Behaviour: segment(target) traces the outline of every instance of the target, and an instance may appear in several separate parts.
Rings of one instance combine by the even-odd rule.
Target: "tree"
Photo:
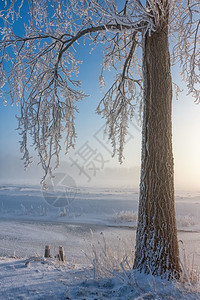
[[[29,0],[29,15],[25,19],[24,31],[20,37],[15,32],[15,25],[26,5],[20,0],[4,1],[6,7],[0,11],[1,20],[0,65],[0,79],[1,95],[6,102],[6,93],[10,94],[13,103],[20,103],[21,115],[18,119],[20,133],[22,137],[21,146],[26,167],[31,163],[28,147],[28,139],[30,135],[45,173],[43,183],[47,174],[52,174],[53,157],[56,157],[56,167],[59,163],[60,141],[64,132],[66,139],[66,153],[74,144],[76,136],[74,121],[74,114],[77,110],[75,103],[86,96],[80,89],[80,83],[76,78],[80,63],[76,58],[76,51],[80,39],[89,40],[94,49],[99,43],[104,45],[103,67],[99,78],[101,86],[104,86],[104,69],[111,68],[117,73],[114,82],[98,105],[97,112],[106,118],[107,128],[113,147],[113,155],[118,153],[120,163],[123,159],[124,142],[129,122],[136,112],[138,105],[143,113],[142,152],[142,159],[139,210],[134,268],[139,270],[168,278],[178,277],[180,271],[174,203],[174,196],[171,112],[172,92],[171,65],[177,63],[181,66],[183,80],[187,82],[188,92],[194,96],[196,103],[200,101],[199,52],[200,1],[148,0],[146,2],[138,0],[79,0],[66,1],[62,0]],[[169,52],[169,41],[170,45],[171,58]],[[175,91],[179,90],[175,84]]]

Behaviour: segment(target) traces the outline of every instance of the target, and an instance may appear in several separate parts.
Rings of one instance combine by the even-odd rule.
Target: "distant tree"
[[[0,33],[1,37],[0,48],[0,95],[6,103],[6,94],[10,95],[13,103],[20,104],[21,114],[18,118],[22,152],[26,167],[31,163],[28,147],[28,136],[32,136],[32,141],[37,151],[45,173],[44,180],[47,175],[52,173],[52,158],[56,157],[56,166],[59,166],[59,158],[61,137],[65,135],[67,152],[69,148],[74,146],[76,135],[74,123],[74,115],[77,110],[75,103],[86,96],[80,89],[80,83],[77,78],[80,62],[76,58],[80,39],[89,40],[93,49],[99,44],[104,45],[103,67],[99,78],[101,86],[104,86],[104,69],[113,69],[116,75],[112,85],[98,105],[97,112],[105,117],[107,124],[107,130],[113,146],[113,154],[118,154],[121,163],[123,156],[124,143],[129,121],[135,113],[139,103],[143,114],[142,149],[142,158],[140,192],[138,220],[134,268],[139,270],[168,278],[178,277],[180,271],[174,203],[174,178],[172,145],[171,110],[172,95],[171,64],[177,63],[181,69],[181,76],[187,82],[188,92],[194,97],[196,102],[200,103],[200,79],[199,75],[200,57],[199,43],[200,11],[200,0],[150,0],[146,1],[134,0],[30,0],[27,9],[27,2],[22,0],[4,1],[4,7],[0,12],[1,23]],[[24,32],[19,37],[15,25],[20,18],[24,19]],[[170,46],[171,58],[169,52],[169,40]]]

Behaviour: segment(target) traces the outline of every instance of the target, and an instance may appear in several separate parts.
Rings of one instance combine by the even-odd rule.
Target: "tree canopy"
[[[113,147],[113,154],[117,153],[122,162],[125,137],[129,121],[135,112],[136,104],[140,105],[142,112],[142,92],[143,88],[142,67],[142,53],[144,37],[167,26],[169,31],[170,39],[171,64],[177,64],[181,70],[181,76],[187,83],[188,91],[194,98],[196,102],[200,103],[200,46],[199,30],[200,26],[200,0],[165,0],[161,1],[155,0],[142,1],[138,0],[126,0],[122,1],[112,0],[73,0],[69,1],[61,0],[32,0],[28,2],[21,0],[5,1],[0,11],[0,96],[5,104],[9,93],[12,103],[20,104],[21,114],[18,118],[18,127],[21,138],[21,148],[26,168],[31,162],[29,151],[29,136],[38,154],[45,173],[44,180],[48,173],[52,174],[52,167],[59,166],[59,155],[61,148],[61,138],[65,135],[65,148],[67,153],[69,148],[74,146],[76,136],[75,125],[75,114],[78,110],[77,102],[86,96],[82,90],[78,75],[81,62],[77,58],[76,54],[79,50],[79,39],[88,40],[92,51],[101,43],[104,48],[102,70],[99,75],[100,87],[104,86],[104,70],[111,69],[116,73],[112,83],[97,107],[97,112],[106,118],[108,131]],[[18,24],[23,24],[23,29],[17,30]],[[52,161],[52,157],[56,157],[56,165]],[[178,92],[178,86],[174,89]]]

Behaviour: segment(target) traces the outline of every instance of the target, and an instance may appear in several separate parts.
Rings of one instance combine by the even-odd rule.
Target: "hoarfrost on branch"
[[[6,98],[9,93],[12,103],[20,104],[21,114],[18,118],[18,127],[21,137],[21,148],[26,168],[31,162],[29,151],[29,137],[37,151],[44,171],[44,180],[48,173],[52,175],[52,167],[59,166],[59,155],[61,148],[61,137],[65,136],[66,153],[70,147],[74,147],[76,137],[75,124],[75,116],[78,111],[77,102],[83,99],[86,95],[81,89],[81,83],[77,78],[81,62],[76,58],[80,38],[90,41],[91,51],[99,44],[104,44],[104,52],[102,69],[99,79],[101,87],[105,87],[104,76],[104,69],[112,69],[115,73],[114,84],[107,90],[96,111],[104,116],[107,122],[107,128],[113,147],[113,154],[117,153],[122,163],[124,143],[129,121],[135,112],[138,102],[142,103],[142,86],[141,53],[143,38],[145,34],[151,34],[164,26],[169,18],[169,27],[172,44],[172,62],[180,65],[182,72],[182,76],[187,82],[188,92],[194,96],[196,102],[200,103],[200,94],[199,90],[200,82],[199,72],[200,68],[200,40],[199,36],[200,26],[200,1],[189,0],[185,1],[147,0],[145,5],[141,0],[127,0],[121,1],[109,0],[74,0],[70,1],[58,0],[45,1],[41,0],[29,0],[29,12],[27,16],[27,8],[24,0],[15,0],[11,1],[4,1],[4,7],[0,12],[0,96],[6,105]],[[26,14],[24,30],[19,37],[15,25],[22,17],[24,12]],[[56,163],[51,159],[56,157]]]

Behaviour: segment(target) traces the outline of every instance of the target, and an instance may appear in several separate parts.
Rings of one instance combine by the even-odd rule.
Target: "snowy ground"
[[[143,276],[132,272],[116,273],[113,279],[107,273],[101,281],[97,277],[97,270],[92,263],[92,249],[92,245],[97,245],[106,239],[106,247],[111,247],[111,254],[123,257],[125,253],[131,255],[134,248],[137,204],[138,194],[132,190],[96,189],[88,189],[70,190],[70,194],[64,194],[62,190],[58,200],[53,193],[44,194],[38,187],[6,186],[0,186],[0,299],[69,299],[73,300],[84,299],[191,299],[200,299],[199,295],[192,291],[199,288],[187,285],[191,293],[185,291],[182,286],[174,285],[152,277]],[[185,255],[187,258],[188,268],[193,270],[200,269],[200,194],[179,193],[176,197],[176,206],[178,229],[178,237],[180,241],[181,259],[184,263]],[[59,252],[58,246],[64,246],[66,258],[66,263],[61,263],[53,257]],[[52,258],[48,259],[43,258],[45,245],[50,245]],[[56,203],[65,205],[67,200],[68,206],[60,208],[48,204]]]

